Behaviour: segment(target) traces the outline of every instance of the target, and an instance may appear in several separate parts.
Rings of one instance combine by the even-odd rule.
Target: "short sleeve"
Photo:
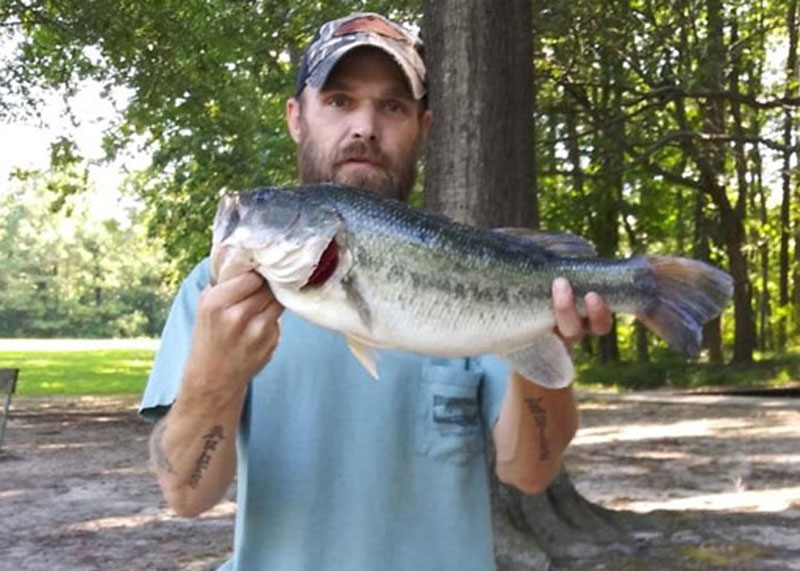
[[[499,418],[510,377],[511,369],[507,362],[495,355],[486,355],[474,359],[475,364],[483,370],[483,381],[481,389],[482,412],[489,428],[493,428]]]
[[[156,421],[167,412],[174,401],[179,390],[184,367],[191,347],[191,337],[200,293],[210,283],[209,262],[207,257],[198,264],[183,282],[173,303],[162,334],[160,344],[139,408],[139,414],[147,420]]]

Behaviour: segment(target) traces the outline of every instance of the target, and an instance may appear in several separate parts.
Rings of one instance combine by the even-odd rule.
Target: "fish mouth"
[[[322,253],[311,275],[301,289],[313,288],[321,286],[331,277],[338,267],[340,256],[340,249],[334,237],[332,238]]]

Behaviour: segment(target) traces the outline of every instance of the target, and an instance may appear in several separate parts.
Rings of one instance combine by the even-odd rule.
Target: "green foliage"
[[[70,173],[45,175],[27,172],[22,183],[0,198],[0,337],[56,337],[60,336],[105,337],[156,336],[162,328],[171,287],[167,278],[168,266],[158,241],[149,239],[135,212],[129,212],[130,220],[125,222],[113,220],[99,221],[90,217],[84,197],[53,193],[50,188],[58,187],[72,178]],[[53,209],[54,195],[61,208]]]
[[[539,193],[543,227],[573,230],[596,242],[601,253],[619,256],[642,252],[673,253],[703,258],[730,270],[734,253],[743,252],[748,266],[745,276],[737,275],[737,291],[759,293],[736,308],[736,319],[765,303],[764,289],[772,301],[765,324],[759,323],[759,335],[768,348],[780,316],[797,318],[797,312],[774,307],[778,287],[779,213],[776,207],[775,167],[785,152],[797,144],[798,101],[786,105],[774,100],[786,92],[785,72],[779,70],[787,56],[788,4],[780,2],[750,3],[738,1],[696,4],[667,0],[608,3],[580,0],[568,3],[534,2],[535,56],[537,95],[537,148],[541,175]],[[723,320],[726,345],[749,331],[735,331],[732,309]],[[793,139],[785,140],[781,128],[787,114],[795,116]],[[731,246],[740,221],[746,232],[736,247]],[[799,202],[793,201],[791,217],[795,226],[800,218]],[[763,260],[769,266],[766,280],[758,270]],[[795,234],[790,247],[800,248]]]
[[[12,351],[0,352],[0,367],[11,367],[20,369],[16,392],[20,396],[87,395],[140,394],[144,388],[154,356],[154,350],[117,349],[113,350],[70,351]]]
[[[115,85],[128,87],[133,93],[119,125],[106,135],[105,148],[111,156],[139,135],[153,154],[152,166],[138,180],[137,191],[152,210],[151,232],[164,241],[169,255],[185,270],[208,252],[211,222],[221,190],[239,190],[259,186],[288,184],[296,179],[294,147],[285,127],[284,106],[294,87],[294,74],[304,46],[324,20],[358,10],[384,12],[410,22],[417,19],[419,2],[407,3],[402,9],[387,1],[335,1],[289,5],[279,2],[242,3],[219,0],[186,0],[149,3],[104,0],[89,3],[72,0],[58,3],[24,3],[0,1],[0,20],[21,38],[17,51],[0,74],[0,82],[9,92],[22,84],[29,94],[35,86],[70,90],[84,77],[102,81],[109,90]],[[0,91],[0,102],[11,95]]]

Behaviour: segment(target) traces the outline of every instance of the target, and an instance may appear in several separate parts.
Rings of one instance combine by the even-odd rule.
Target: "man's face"
[[[413,98],[400,68],[388,54],[373,48],[358,48],[343,57],[332,72],[323,88],[318,90],[306,86],[301,95],[301,102],[292,97],[287,104],[287,117],[292,138],[299,144],[298,157],[301,178],[304,183],[335,182],[367,189],[383,196],[406,200],[414,183],[417,161],[424,145],[431,119],[430,111],[420,112],[420,103]]]

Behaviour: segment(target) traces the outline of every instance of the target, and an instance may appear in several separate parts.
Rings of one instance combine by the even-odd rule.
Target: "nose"
[[[373,141],[377,140],[378,131],[377,118],[377,114],[371,105],[362,105],[353,113],[351,130],[353,138]]]

